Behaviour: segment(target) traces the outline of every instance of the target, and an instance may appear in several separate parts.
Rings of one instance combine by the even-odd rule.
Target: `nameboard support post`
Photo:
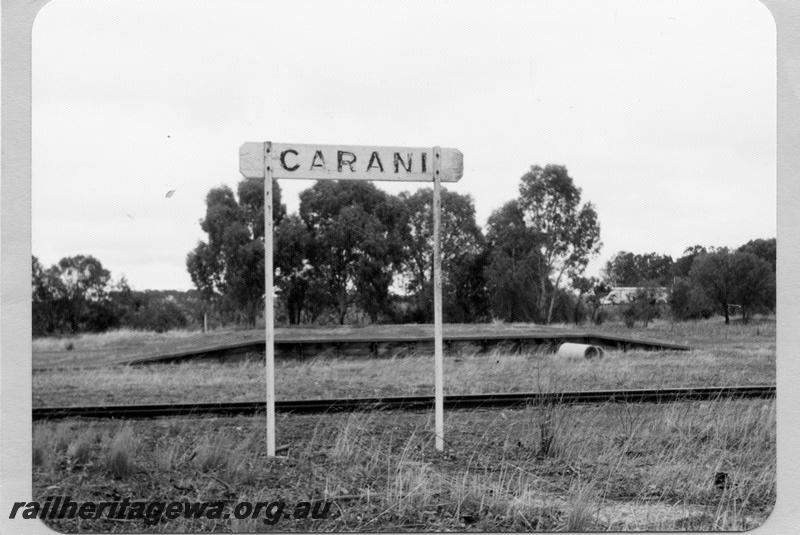
[[[441,149],[437,145],[433,150],[433,225],[434,240],[433,263],[434,317],[435,403],[435,449],[441,452],[444,448],[444,422],[443,399],[443,343],[442,310],[441,253],[441,240],[440,236],[441,216],[441,182],[440,178],[441,164]]]
[[[264,142],[264,240],[265,246],[264,269],[265,303],[265,329],[266,339],[265,343],[266,405],[266,436],[267,456],[272,457],[276,456],[275,423],[274,341],[273,264],[273,230],[272,177],[271,142]]]

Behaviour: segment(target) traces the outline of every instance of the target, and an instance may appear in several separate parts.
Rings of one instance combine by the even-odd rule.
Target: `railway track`
[[[746,386],[588,391],[545,393],[515,393],[462,395],[446,396],[444,401],[445,409],[506,408],[554,404],[643,403],[664,403],[686,401],[701,401],[737,398],[773,398],[775,394],[775,385],[752,385]],[[73,418],[104,418],[137,419],[147,418],[215,415],[219,416],[252,415],[263,411],[265,403],[261,401],[249,402],[91,406],[81,407],[42,407],[33,409],[33,420]],[[432,409],[434,402],[433,396],[406,396],[402,397],[326,399],[312,400],[276,400],[276,411],[283,413],[305,414],[375,410],[417,410]]]

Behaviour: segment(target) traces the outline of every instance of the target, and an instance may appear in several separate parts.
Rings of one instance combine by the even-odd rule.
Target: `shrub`
[[[597,308],[592,315],[592,321],[595,325],[599,326],[603,324],[606,319],[606,312],[600,308]]]
[[[706,319],[712,316],[714,312],[714,305],[699,287],[690,280],[683,278],[677,278],[674,283],[668,301],[669,306],[672,316],[675,320],[682,321],[694,319]]]
[[[228,456],[229,444],[221,435],[214,439],[206,438],[198,447],[196,451],[195,462],[200,469],[204,472],[217,469],[226,465],[228,461]]]
[[[174,443],[166,447],[160,446],[156,447],[155,458],[156,456],[156,465],[158,469],[163,472],[167,472],[173,469],[177,463],[178,457],[178,446]]]
[[[655,289],[645,287],[639,289],[633,296],[629,298],[629,302],[622,306],[621,315],[624,322],[628,328],[632,328],[638,320],[646,328],[649,323],[660,315],[660,310],[658,302],[658,297]]]
[[[626,327],[630,328],[634,327],[636,319],[636,311],[633,304],[624,305],[621,313],[624,323]]]
[[[635,313],[636,320],[641,321],[644,327],[648,326],[649,322],[660,316],[660,310],[658,306],[658,300],[654,290],[647,288],[641,288],[635,293],[633,300],[633,306]]]
[[[133,452],[134,448],[133,435],[133,431],[129,426],[125,426],[114,436],[107,452],[105,460],[106,467],[113,476],[120,479],[126,478],[134,472],[135,468],[133,461]]]
[[[71,442],[67,449],[67,455],[72,458],[76,465],[85,465],[89,460],[91,452],[91,447],[90,438],[87,433],[79,435],[73,442]]]
[[[43,444],[34,440],[34,443],[32,447],[32,462],[33,466],[41,466],[45,464],[46,458],[46,454],[45,449]]]
[[[594,526],[594,518],[593,509],[597,501],[596,493],[590,483],[582,483],[579,479],[571,484],[568,495],[568,499],[570,507],[563,521],[563,530],[569,532],[574,532],[591,531]]]
[[[701,255],[694,259],[689,275],[690,279],[712,300],[725,317],[725,324],[729,323],[729,306],[735,304],[741,306],[744,323],[748,320],[752,312],[773,309],[775,301],[775,274],[768,262],[750,253],[740,252],[731,253],[726,249],[719,249],[712,253]]]
[[[66,452],[69,445],[69,437],[72,431],[66,422],[60,422],[56,427],[52,434],[51,438],[54,450],[59,453],[62,452]]]

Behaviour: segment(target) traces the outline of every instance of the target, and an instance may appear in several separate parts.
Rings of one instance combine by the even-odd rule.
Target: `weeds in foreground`
[[[206,436],[202,441],[195,451],[194,462],[201,471],[206,472],[219,469],[227,465],[230,446],[227,438],[221,434],[216,434],[216,436]]]
[[[105,465],[108,470],[115,478],[122,479],[128,478],[134,472],[136,468],[133,461],[133,456],[135,452],[135,447],[133,430],[130,425],[125,425],[115,434],[106,453],[105,461]]]
[[[178,444],[174,442],[166,445],[158,445],[155,451],[156,469],[162,472],[168,472],[176,468],[179,460],[179,448]]]
[[[598,498],[592,484],[577,479],[572,482],[567,495],[568,509],[561,527],[564,531],[571,532],[575,532],[588,531],[594,527],[595,523],[595,517]]]
[[[228,480],[238,482],[238,484],[247,486],[255,484],[258,479],[259,473],[257,468],[257,453],[259,450],[259,440],[258,436],[255,432],[251,432],[240,444],[231,451],[227,459],[225,469],[225,475]]]
[[[336,516],[316,524],[281,524],[282,529],[310,531],[361,530],[457,530],[462,531],[748,529],[758,525],[768,513],[775,497],[774,401],[721,400],[714,402],[689,402],[660,405],[551,406],[553,444],[545,456],[540,445],[541,408],[533,407],[518,410],[450,412],[446,421],[448,442],[445,453],[434,452],[431,416],[417,413],[376,412],[329,415],[325,418],[295,416],[285,427],[306,426],[305,438],[294,438],[288,459],[275,464],[264,457],[262,419],[193,421],[176,437],[174,423],[135,423],[114,431],[106,447],[110,460],[112,451],[125,451],[123,469],[91,462],[80,468],[101,484],[103,474],[127,478],[127,485],[140,480],[130,478],[134,465],[155,467],[144,487],[149,492],[184,493],[190,499],[208,499],[221,484],[250,501],[269,488],[269,500],[276,496],[335,499]],[[37,493],[59,480],[59,460],[67,458],[72,447],[57,453],[55,424],[36,424],[34,442],[44,458],[34,471]],[[221,525],[162,525],[159,529],[182,530],[265,529],[260,521],[244,520]],[[73,423],[70,443],[91,442],[91,435]],[[155,447],[131,447],[134,429],[136,437]],[[69,490],[78,498],[80,487]]]
[[[81,434],[73,441],[69,445],[67,449],[67,455],[76,465],[81,466],[86,464],[90,460],[92,444],[95,435],[89,431],[86,431]]]
[[[46,463],[47,457],[46,449],[45,445],[41,444],[34,440],[32,450],[32,465],[35,467],[41,467]]]

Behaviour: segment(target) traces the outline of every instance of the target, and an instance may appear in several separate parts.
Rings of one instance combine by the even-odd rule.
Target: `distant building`
[[[600,301],[601,305],[616,305],[630,302],[639,290],[650,292],[655,298],[657,304],[666,304],[668,301],[668,287],[615,287]]]

